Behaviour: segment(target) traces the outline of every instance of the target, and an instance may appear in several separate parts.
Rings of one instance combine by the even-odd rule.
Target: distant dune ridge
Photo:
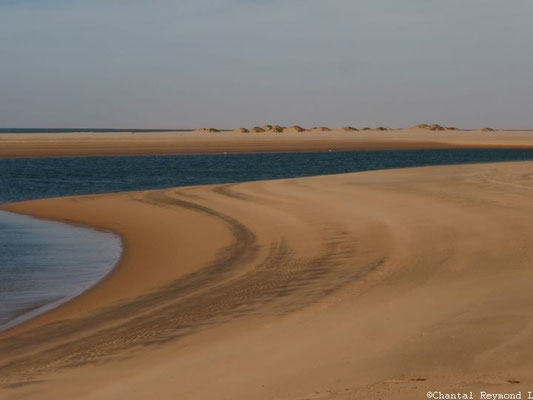
[[[274,132],[279,133],[283,132],[284,128],[282,126],[276,125],[266,125],[262,127],[265,132]]]
[[[455,127],[443,126],[436,124],[420,124],[412,127],[411,129],[419,129],[433,131],[458,131],[459,129]]]
[[[286,127],[279,125],[268,124],[261,127],[257,126],[249,128],[243,127],[234,129],[232,132],[237,133],[260,133],[264,132],[283,133],[318,132],[348,132],[371,131],[381,132],[390,131],[415,130],[434,131],[438,132],[451,131],[461,131],[457,128],[452,126],[444,126],[437,124],[430,124],[422,123],[409,128],[394,128],[379,126],[374,128],[366,127],[358,128],[351,126],[346,126],[339,128],[330,128],[326,126],[322,126],[307,128],[296,125]],[[200,133],[214,133],[222,131],[222,130],[211,128],[203,128],[193,131]],[[486,132],[495,132],[496,130],[492,128],[487,127],[479,129],[479,131]]]
[[[436,131],[442,131],[446,130],[446,128],[437,124],[430,125],[428,124],[420,124],[415,126],[414,125],[413,129],[420,129]]]
[[[312,127],[307,129],[297,125],[286,127],[278,125],[269,125],[271,124],[260,127],[244,128],[238,128],[233,131],[240,133],[253,132],[275,132],[279,133],[284,132],[290,133],[297,132],[327,132],[338,131],[347,132],[370,131],[376,131],[380,132],[389,131],[395,131],[404,130],[404,128],[394,128],[379,126],[374,128],[366,127],[358,128],[351,126],[346,126],[339,128],[331,128],[324,126]],[[442,126],[438,124],[427,124],[419,124],[407,129],[416,130],[439,131],[458,131],[461,129],[451,126]],[[483,128],[479,131],[493,132],[497,130],[490,128]],[[213,132],[213,130],[200,129],[198,132],[207,132],[205,131]]]
[[[295,125],[284,129],[284,132],[303,132],[307,130],[301,127],[302,126]]]
[[[220,132],[220,130],[213,128],[200,128],[193,131],[196,133],[216,133]]]
[[[412,127],[411,129],[437,131],[461,131],[458,128],[449,126],[443,126],[436,124],[420,124]],[[492,128],[488,127],[485,127],[481,129],[478,129],[483,132],[496,132],[496,130]]]
[[[256,133],[265,132],[265,130],[263,128],[255,126],[255,127],[250,128],[249,131],[253,133]]]

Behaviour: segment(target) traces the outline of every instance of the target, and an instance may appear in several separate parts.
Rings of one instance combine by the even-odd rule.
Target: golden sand
[[[326,399],[424,399],[428,390],[512,392],[533,388],[531,335],[533,292],[530,287],[533,276],[533,162],[403,169],[283,180],[41,200],[8,205],[4,209],[57,220],[71,221],[113,230],[123,237],[126,251],[119,265],[103,283],[59,308],[0,335],[0,398],[5,399]]]
[[[393,130],[381,127],[373,129],[365,128],[359,131],[343,128],[328,131],[326,127],[308,130],[297,126],[286,128],[271,126],[247,128],[234,131],[219,131],[212,129],[203,129],[193,132],[134,132],[43,134],[0,134],[0,157],[15,157],[113,155],[137,155],[207,153],[313,151],[336,150],[342,151],[357,150],[447,148],[533,147],[533,131],[492,131],[488,130],[462,131],[451,128],[438,128],[438,125],[420,125],[411,129]]]

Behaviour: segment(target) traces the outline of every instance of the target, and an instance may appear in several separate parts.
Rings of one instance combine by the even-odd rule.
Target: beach
[[[56,309],[0,334],[0,399],[135,399],[158,398],[203,399],[425,399],[428,392],[526,392],[533,388],[530,336],[533,317],[530,307],[533,252],[533,161],[398,169],[302,178],[47,199],[2,205],[1,209],[53,220],[77,223],[115,232],[123,238],[124,254],[114,271],[97,286]],[[464,136],[433,140],[444,146],[533,146],[527,134],[516,132],[472,132]],[[1,146],[2,155],[56,155],[53,144],[46,148],[21,141]],[[104,154],[90,134],[84,146],[66,137],[62,154]],[[413,133],[400,143],[427,143],[429,134],[438,139],[440,132]],[[221,146],[207,137],[191,143],[216,143],[216,151],[238,151],[236,147]],[[135,140],[126,138],[112,150],[120,154]],[[188,150],[210,146],[189,143]],[[382,132],[389,140],[396,133]]]
[[[0,134],[0,157],[90,156],[113,155],[199,154],[210,153],[286,152],[301,151],[344,151],[367,150],[480,148],[533,148],[532,131],[508,131],[456,130],[434,131],[423,129],[394,129],[383,131],[374,129],[370,130],[346,131],[339,129],[328,131],[313,130],[298,132],[289,129],[281,133],[272,131],[242,133],[233,131],[213,132],[96,132],[29,134]]]
[[[0,400],[533,400],[533,88],[531,51],[533,1],[436,2],[406,1],[173,1],[0,1],[1,68],[0,125]]]

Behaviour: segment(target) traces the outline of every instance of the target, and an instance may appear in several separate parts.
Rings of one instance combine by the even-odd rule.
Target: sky
[[[420,123],[436,123],[467,128],[491,127],[516,129],[533,127],[533,22],[533,0],[102,0],[0,0],[0,127],[157,128],[232,127],[271,124],[315,126],[378,126],[405,127]]]

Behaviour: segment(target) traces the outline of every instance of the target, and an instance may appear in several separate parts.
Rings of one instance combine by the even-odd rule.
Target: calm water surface
[[[150,189],[189,185],[247,181],[407,167],[482,162],[533,160],[533,149],[479,149],[475,150],[415,150],[392,151],[250,154],[110,157],[36,158],[0,159],[0,203],[68,195]],[[53,307],[87,289],[107,274],[120,257],[120,239],[112,234],[0,212],[0,330],[42,311]]]
[[[341,173],[382,169],[477,162],[533,160],[533,149],[478,149],[474,150],[419,150],[352,152],[284,153],[206,155],[154,156],[43,158],[0,159],[0,203],[30,199],[80,194],[114,192],[160,188],[189,185],[221,183]]]
[[[61,223],[46,221],[1,211],[0,212],[0,330],[6,329],[33,316],[56,306],[89,288],[108,273],[121,256],[121,239],[113,234]]]

